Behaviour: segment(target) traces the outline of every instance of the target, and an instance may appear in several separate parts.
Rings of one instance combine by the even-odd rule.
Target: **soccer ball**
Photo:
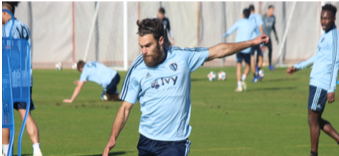
[[[103,101],[107,101],[107,97],[104,92],[102,92],[101,97],[101,98]]]
[[[72,64],[72,69],[77,69],[77,64],[75,63]]]
[[[58,62],[55,64],[56,70],[62,70],[62,66],[61,62]]]
[[[208,73],[210,74],[207,75],[209,81],[214,81],[216,77],[216,76],[215,72],[212,71]]]
[[[258,73],[261,78],[265,77],[264,76],[264,71],[263,70],[259,70],[259,73]]]
[[[219,81],[224,81],[226,78],[226,73],[223,71],[221,71],[218,73],[218,77]]]

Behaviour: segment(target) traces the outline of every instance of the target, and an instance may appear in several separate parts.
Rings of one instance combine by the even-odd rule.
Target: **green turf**
[[[286,69],[280,68],[273,72],[269,71],[265,68],[265,77],[261,83],[251,83],[252,74],[247,80],[248,91],[240,93],[234,93],[236,87],[235,68],[201,68],[192,73],[192,87],[191,91],[192,107],[192,112],[190,124],[193,128],[189,138],[192,143],[190,156],[221,155],[256,155],[265,156],[279,155],[283,156],[290,155],[300,156],[309,154],[310,150],[309,132],[307,118],[308,85],[310,69],[301,71],[290,77],[285,74]],[[71,104],[62,103],[63,99],[70,98],[75,87],[73,81],[79,78],[80,73],[73,70],[56,71],[52,70],[33,70],[34,76],[33,98],[36,108],[32,114],[39,127],[41,148],[44,156],[75,155],[83,155],[92,156],[101,155],[109,137],[114,119],[121,102],[103,102],[100,98],[102,87],[92,82],[86,83],[77,99]],[[129,120],[118,138],[116,147],[111,151],[112,155],[137,155],[137,144],[139,136],[138,127],[141,113],[139,104],[135,104],[130,114]],[[339,154],[338,145],[322,131],[320,139],[319,151],[320,155],[335,155]],[[339,124],[338,115],[339,105],[337,101],[333,104],[327,104],[323,117],[329,120],[339,130]],[[227,73],[227,81],[220,81],[208,82],[207,73],[212,70],[216,72],[222,70]],[[22,154],[32,154],[32,144],[25,130],[22,147]],[[17,141],[21,122],[19,114],[15,111],[16,131],[15,145]],[[127,72],[119,72],[123,80]],[[122,80],[118,87],[120,91],[122,84]]]

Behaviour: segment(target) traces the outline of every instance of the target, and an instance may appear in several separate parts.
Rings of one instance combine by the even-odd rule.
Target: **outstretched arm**
[[[253,46],[258,45],[264,42],[267,43],[269,39],[267,35],[261,35],[252,40],[236,43],[221,43],[217,45],[210,48],[209,49],[209,56],[207,60],[212,60],[216,58],[222,58],[236,53],[242,50]]]
[[[228,36],[234,32],[236,29],[237,31],[238,25],[236,21],[235,25],[234,23],[231,28],[226,32],[222,35],[222,38],[224,38]]]
[[[315,55],[313,56],[307,60],[294,65],[288,68],[286,71],[287,74],[290,75],[294,74],[297,70],[300,70],[311,67],[312,66],[315,59],[316,58]]]
[[[74,91],[71,99],[66,99],[62,101],[65,103],[72,103],[76,97],[77,97],[81,90],[84,83],[83,81],[75,81],[77,82],[77,86]]]
[[[278,35],[277,37],[277,35],[275,27],[275,21],[272,26],[272,29],[275,35],[276,40],[279,45]]]
[[[124,101],[120,107],[118,111],[115,119],[110,137],[106,147],[105,147],[104,151],[103,156],[108,156],[109,152],[116,144],[116,140],[120,132],[124,126],[128,118],[130,111],[133,106],[133,104],[128,102]]]

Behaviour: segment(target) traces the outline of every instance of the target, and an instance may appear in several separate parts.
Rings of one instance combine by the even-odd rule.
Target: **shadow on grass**
[[[258,91],[262,90],[266,91],[271,90],[290,90],[298,88],[296,87],[275,87],[271,88],[260,88],[247,90],[247,92],[250,91],[250,92],[253,91]]]
[[[208,79],[206,78],[191,78],[191,81],[208,81]]]
[[[33,154],[21,154],[21,156],[31,156]],[[19,156],[17,155],[12,155],[15,156]]]
[[[263,81],[273,82],[280,81],[288,81],[299,80],[299,78],[281,78],[277,79],[266,79],[268,80],[263,79]]]
[[[126,152],[124,151],[120,151],[118,152],[111,152],[110,151],[109,156],[113,156],[124,155],[128,153],[134,153],[131,151]],[[83,156],[102,156],[102,154],[91,154],[89,155],[80,155]]]

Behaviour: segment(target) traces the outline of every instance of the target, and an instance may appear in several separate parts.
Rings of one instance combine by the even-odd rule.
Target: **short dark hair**
[[[245,17],[245,18],[249,18],[250,14],[250,10],[246,8],[243,10],[243,13]]]
[[[77,69],[79,72],[81,68],[84,68],[84,65],[87,63],[82,60],[79,60],[77,64]]]
[[[332,12],[333,17],[336,17],[337,8],[333,5],[331,4],[326,4],[322,7],[322,11],[326,10]]]
[[[252,3],[249,7],[250,12],[251,11],[255,11],[254,5]]]
[[[165,14],[165,9],[162,7],[160,7],[158,11],[163,14]]]
[[[19,2],[15,2],[11,1],[12,2],[2,2],[2,6],[4,7],[5,5],[8,9],[8,10],[12,12],[13,15],[15,12],[15,6],[16,8]]]
[[[156,18],[146,18],[142,20],[143,21],[137,20],[138,30],[137,34],[142,37],[143,36],[148,34],[152,34],[154,38],[158,41],[162,35],[163,37],[164,35],[164,29],[163,22]]]
[[[269,5],[268,8],[268,9],[273,8],[274,10],[274,6],[273,5]]]

